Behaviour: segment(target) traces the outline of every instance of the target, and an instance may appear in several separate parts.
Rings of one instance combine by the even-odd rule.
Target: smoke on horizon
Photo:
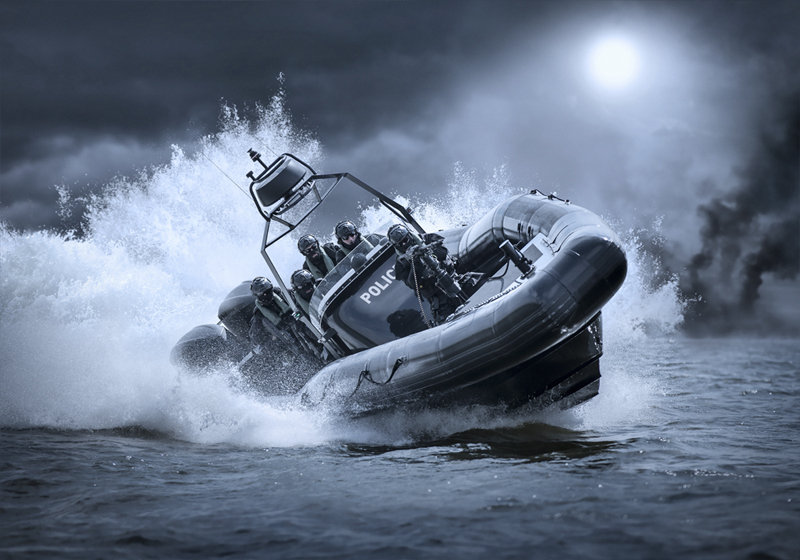
[[[743,167],[735,171],[737,185],[696,208],[703,224],[699,232],[703,247],[685,264],[671,260],[671,270],[682,270],[680,287],[685,296],[694,299],[687,312],[685,328],[691,334],[723,334],[741,330],[779,329],[791,326],[768,309],[756,309],[756,303],[767,274],[775,280],[795,280],[800,272],[800,123],[800,92],[787,96],[777,104],[775,113],[762,129],[757,148]]]

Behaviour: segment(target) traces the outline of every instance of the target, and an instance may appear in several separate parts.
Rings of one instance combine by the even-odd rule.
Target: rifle
[[[433,278],[436,285],[447,295],[464,303],[467,299],[459,284],[443,267],[433,251],[432,244],[422,244],[424,245],[411,247],[408,251],[410,259],[418,258],[423,267],[422,277],[426,278]],[[437,241],[438,244],[441,245],[442,241]]]

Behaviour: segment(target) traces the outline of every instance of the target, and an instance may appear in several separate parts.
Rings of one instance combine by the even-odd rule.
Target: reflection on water
[[[387,445],[349,444],[345,445],[345,451],[354,456],[371,456],[400,451],[416,449],[425,449],[434,450],[437,456],[457,461],[493,458],[522,460],[526,462],[536,462],[585,458],[623,445],[615,441],[604,441],[593,439],[584,433],[541,423],[532,423],[513,427],[505,427],[494,429],[472,429],[452,434],[442,438],[426,439],[395,445]]]

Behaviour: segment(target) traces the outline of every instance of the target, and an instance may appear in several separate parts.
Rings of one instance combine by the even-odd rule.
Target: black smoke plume
[[[765,274],[772,274],[775,279],[797,279],[800,268],[800,91],[778,103],[777,116],[762,131],[759,145],[744,167],[736,172],[737,184],[733,190],[697,208],[703,222],[701,229],[702,249],[692,257],[681,279],[681,289],[686,296],[697,298],[686,315],[686,329],[692,334],[719,334],[733,331],[784,327],[776,317],[757,305]],[[787,300],[786,305],[798,305]]]

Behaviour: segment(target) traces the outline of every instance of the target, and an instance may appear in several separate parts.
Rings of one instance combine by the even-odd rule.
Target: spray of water
[[[416,417],[406,429],[383,432],[378,424],[336,424],[322,412],[309,412],[294,407],[292,398],[262,398],[236,386],[237,371],[230,367],[201,378],[178,373],[168,361],[170,348],[193,325],[216,322],[216,308],[229,291],[243,280],[268,273],[258,251],[264,223],[242,191],[244,173],[254,167],[246,152],[251,146],[266,154],[292,152],[318,169],[324,155],[317,139],[293,126],[280,93],[248,119],[239,115],[235,108],[223,107],[219,133],[201,139],[193,155],[174,145],[170,164],[142,172],[138,178],[114,180],[103,192],[79,202],[87,208],[81,232],[18,234],[0,223],[0,428],[54,427],[64,429],[95,429],[136,426],[194,442],[227,442],[258,446],[312,445],[335,440],[375,441],[459,431],[486,426],[492,416],[485,410],[465,415],[442,414]],[[681,309],[676,285],[668,282],[654,291],[646,276],[649,257],[631,232],[628,241],[631,270],[627,284],[606,311],[608,382],[586,422],[619,404],[605,394],[642,386],[614,352],[626,352],[623,341],[668,332],[680,321]],[[476,220],[488,208],[517,191],[503,166],[483,176],[456,163],[448,195],[431,201],[412,201],[421,224],[430,229],[448,228]],[[291,245],[274,255],[288,273],[298,266],[298,256]],[[376,208],[364,208],[360,226],[369,231],[386,219]],[[62,188],[62,208],[67,212],[73,202]]]
[[[660,218],[647,230],[630,228],[621,234],[628,258],[628,275],[622,288],[603,310],[604,332],[604,356],[601,360],[602,377],[600,394],[575,410],[549,415],[546,421],[571,428],[600,430],[605,427],[634,422],[650,422],[653,411],[653,401],[662,391],[663,381],[659,375],[658,362],[652,358],[669,353],[665,346],[671,346],[684,319],[687,303],[679,288],[679,277],[664,271],[658,251],[647,250],[655,238],[657,248],[663,244]],[[621,225],[617,223],[614,228],[620,231]]]

